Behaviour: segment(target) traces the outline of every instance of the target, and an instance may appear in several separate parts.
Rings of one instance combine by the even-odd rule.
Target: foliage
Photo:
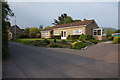
[[[93,39],[92,35],[87,35],[87,40]]]
[[[74,20],[71,22],[80,22],[82,20]]]
[[[113,32],[115,31],[111,28],[107,28],[106,30],[106,34],[107,38],[111,37]]]
[[[69,16],[68,16],[63,20],[63,24],[70,23],[74,20]]]
[[[58,17],[58,20],[54,19],[54,23],[52,24],[57,25],[68,23],[71,23],[73,21],[72,17],[68,16],[67,15],[65,12],[64,14],[60,14],[62,15]]]
[[[75,42],[71,44],[71,48],[74,49],[79,49],[83,48],[87,46],[87,44],[82,42]]]
[[[69,39],[74,40],[79,38],[79,35],[68,35],[67,39]]]
[[[87,39],[87,36],[83,34],[81,36],[80,34],[79,40],[84,41]]]
[[[40,33],[38,34],[37,35],[36,33],[35,38],[40,38],[41,37]]]
[[[85,42],[87,45],[88,46],[92,45],[92,42],[88,40],[85,40]]]
[[[43,30],[43,25],[40,25],[39,28],[39,30]]]
[[[2,58],[3,60],[8,58],[9,57],[8,50],[8,37],[7,26],[11,26],[8,24],[9,18],[7,17],[11,16],[14,16],[14,14],[10,8],[7,2],[2,2]]]
[[[120,37],[114,37],[113,42],[115,44],[116,44],[120,43]]]
[[[98,42],[98,40],[91,40],[92,43],[97,44]]]
[[[33,40],[35,41],[31,41],[31,45],[36,46],[44,46],[43,41],[41,40]]]
[[[30,29],[29,27],[28,27],[24,29],[25,34],[28,35],[29,35]]]
[[[60,44],[56,43],[50,43],[49,47],[56,48],[62,48],[64,47]]]
[[[54,36],[54,39],[61,39],[61,36]]]
[[[29,35],[25,34],[21,34],[23,35],[20,35],[16,38],[29,38]]]
[[[55,44],[57,42],[55,38],[54,41]]]
[[[32,27],[32,29],[31,27],[29,31],[29,35],[31,38],[35,38],[35,35],[41,32],[40,31],[37,27]]]
[[[63,40],[61,40],[60,43],[65,44],[67,44],[67,41]]]
[[[50,29],[51,27],[52,26],[48,26],[43,29]]]
[[[73,22],[78,22],[82,20],[73,20],[72,17],[69,16],[65,13],[61,14],[58,18],[58,20],[54,19],[54,23],[51,23],[55,25],[65,24]]]
[[[120,29],[115,31],[113,32],[115,33],[120,33]]]
[[[43,42],[45,45],[49,45],[50,43],[50,41],[46,39],[44,39]]]

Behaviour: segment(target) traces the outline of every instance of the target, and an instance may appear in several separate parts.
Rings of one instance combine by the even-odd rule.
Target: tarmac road
[[[70,54],[63,52],[61,48],[58,52],[58,49],[57,51],[52,49],[46,48],[36,47],[25,45],[18,43],[13,42],[9,42],[9,47],[10,59],[8,60],[3,61],[3,78],[117,78],[118,76],[118,63],[112,62],[107,61],[85,56],[80,55]],[[89,50],[89,53],[92,53],[92,51],[90,52]],[[96,46],[95,49],[97,46],[96,44]],[[74,51],[73,52],[74,54]]]

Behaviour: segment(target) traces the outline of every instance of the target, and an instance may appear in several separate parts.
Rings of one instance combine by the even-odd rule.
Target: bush
[[[83,34],[81,36],[80,34],[79,40],[84,41],[87,39],[87,36]]]
[[[87,35],[87,40],[93,39],[92,35]]]
[[[40,34],[36,34],[35,37],[36,38],[40,38],[41,35]]]
[[[31,41],[31,44],[34,46],[43,46],[43,41],[39,40],[34,40],[36,41]]]
[[[20,35],[16,38],[29,38],[29,35],[25,34],[21,34],[23,35]]]
[[[50,41],[46,39],[43,40],[44,45],[49,45],[50,43]]]
[[[74,49],[79,49],[83,48],[87,46],[87,44],[82,42],[75,42],[71,44],[71,48]]]
[[[50,43],[49,47],[50,46],[52,48],[62,48],[64,47],[60,44],[54,43]]]
[[[87,45],[88,46],[92,45],[92,43],[93,42],[89,41],[86,40],[85,42]]]
[[[79,38],[79,35],[68,35],[67,39],[69,39],[74,40]]]
[[[97,44],[99,42],[96,40],[91,40],[92,43]]]
[[[115,44],[116,44],[120,43],[120,37],[114,37],[113,42]]]
[[[55,38],[54,41],[55,44],[57,42]]]
[[[68,44],[67,43],[65,40],[61,40],[60,43],[64,44]]]
[[[54,36],[54,39],[61,39],[61,36]]]

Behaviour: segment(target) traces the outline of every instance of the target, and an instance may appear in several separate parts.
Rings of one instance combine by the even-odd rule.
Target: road
[[[9,42],[9,47],[10,59],[8,60],[3,61],[3,78],[117,78],[118,76],[118,63],[106,61],[107,60],[102,60],[87,56],[81,55],[70,54],[63,52],[62,49],[59,49],[60,51],[47,48],[35,47],[21,44],[13,42]],[[92,51],[88,53],[91,53],[95,51]]]

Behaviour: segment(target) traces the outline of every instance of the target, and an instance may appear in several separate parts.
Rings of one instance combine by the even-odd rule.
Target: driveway
[[[105,44],[100,44],[92,46],[85,50],[75,50],[55,48],[43,48],[30,46],[12,42],[9,43],[9,48],[10,58],[9,60],[3,61],[3,78],[117,78],[118,76],[118,64],[115,58],[117,58],[116,47],[112,47],[114,46],[118,46],[116,45],[111,45],[109,44],[111,43]],[[116,52],[113,52],[115,51],[108,53],[109,50],[110,52],[111,50],[110,45],[114,50],[115,49]],[[104,46],[105,49],[102,48],[101,45]],[[114,58],[111,56],[111,55],[115,56],[114,57]],[[108,47],[105,46],[108,45]],[[107,48],[108,51],[107,51],[106,51]],[[102,56],[106,55],[105,56],[105,57]],[[112,54],[113,53],[114,53],[114,55]],[[113,58],[108,58],[111,57]],[[96,50],[97,48],[97,52]],[[102,50],[104,51],[101,51]],[[104,53],[101,53],[102,52]],[[110,56],[107,56],[108,55]],[[98,58],[99,57],[101,58]]]

